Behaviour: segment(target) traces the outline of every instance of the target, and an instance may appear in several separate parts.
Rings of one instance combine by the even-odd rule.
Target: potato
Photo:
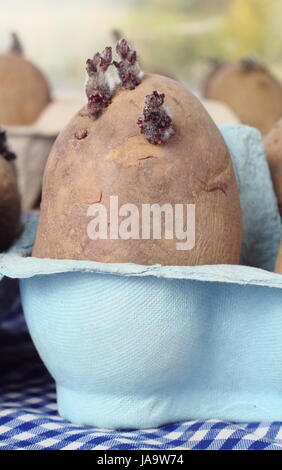
[[[281,274],[282,274],[282,240],[280,246],[280,247],[277,258],[276,262],[275,271],[276,273]]]
[[[267,135],[264,140],[264,145],[267,158],[269,165],[274,188],[277,198],[280,214],[282,218],[282,118],[275,125]],[[276,263],[275,272],[282,274],[282,240],[281,242],[280,249],[278,254]]]
[[[17,185],[16,173],[14,164],[12,160],[13,154],[6,149],[5,144],[5,134],[0,130],[0,252],[7,250],[15,239],[20,233],[20,215],[21,211],[20,202],[20,198]]]
[[[210,67],[208,72],[203,81],[202,86],[202,92],[204,97],[209,97],[210,91],[210,86],[212,85],[214,77],[218,74],[218,72],[222,70],[228,63],[228,62],[215,59],[210,59],[212,60],[209,60]]]
[[[279,209],[282,218],[282,119],[280,119],[267,135],[264,140],[264,145],[267,158],[269,165],[274,188],[277,197]]]
[[[50,94],[48,85],[44,76],[34,65],[18,53],[0,54],[0,124],[11,125],[30,125],[36,120],[44,108],[50,101]]]
[[[282,117],[282,86],[271,74],[267,69],[250,58],[246,58],[236,63],[227,63],[218,67],[210,76],[208,82],[205,83],[204,94],[206,98],[222,101],[231,107],[242,123],[259,129],[263,135],[267,134],[277,120]]]
[[[173,265],[230,264],[239,264],[242,235],[241,211],[238,190],[230,155],[221,134],[197,98],[177,82],[167,77],[148,74],[135,89],[118,88],[110,103],[96,119],[91,118],[88,106],[84,107],[60,134],[53,147],[45,169],[40,221],[33,253],[34,257],[65,259],[92,260],[101,262]],[[174,232],[169,240],[165,235],[163,216],[161,223],[162,232],[159,240],[152,236],[148,239],[123,239],[122,237],[92,240],[87,232],[88,223],[94,218],[87,215],[89,206],[95,203],[101,203],[107,212],[108,235],[114,228],[110,213],[110,196],[117,196],[119,208],[126,204],[134,204],[138,210],[137,220],[142,227],[142,204],[170,204],[174,209],[176,204],[183,204],[185,215],[187,204],[195,204],[196,218],[196,232],[195,247],[191,243],[190,249],[179,250],[175,247],[181,238]],[[174,131],[159,145],[152,145],[138,128],[146,96],[150,97],[154,90],[165,94],[165,107],[171,117]],[[183,226],[192,232],[192,217]],[[119,219],[120,225],[124,220],[124,214]]]

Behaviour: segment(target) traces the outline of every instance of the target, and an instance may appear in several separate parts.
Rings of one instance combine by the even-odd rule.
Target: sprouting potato
[[[18,190],[15,167],[13,161],[15,159],[15,155],[7,148],[6,141],[6,133],[0,129],[0,252],[8,249],[20,232],[20,215],[21,211],[20,198]]]
[[[274,188],[277,198],[280,214],[282,217],[282,118],[275,125],[266,136],[264,139],[264,145],[267,158],[269,165]]]
[[[12,50],[8,53],[0,55],[0,124],[9,125],[29,125],[35,122],[39,115],[51,100],[49,88],[47,81],[41,71],[30,62],[23,56],[22,49],[16,36],[15,36]]]
[[[262,65],[252,58],[247,57],[235,63],[216,63],[204,84],[204,94],[206,98],[222,101],[232,109],[239,118],[242,123],[259,129],[263,135],[267,134],[276,122],[282,115],[282,87],[278,80],[272,75],[266,67]]]
[[[241,212],[238,189],[230,155],[220,132],[197,98],[179,83],[167,77],[152,74],[144,75],[138,65],[136,52],[131,49],[125,40],[119,40],[116,50],[121,60],[112,62],[112,52],[110,47],[87,62],[89,80],[86,87],[88,104],[81,109],[59,136],[52,150],[45,170],[40,221],[32,256],[43,258],[90,260],[102,262],[174,265],[238,264],[241,250],[242,230]],[[94,204],[103,205],[108,215],[110,211],[110,198],[118,196],[119,205],[132,204],[138,208],[140,228],[142,221],[142,206],[146,204],[195,205],[196,220],[195,245],[186,250],[177,250],[176,245],[180,240],[175,232],[170,240],[165,237],[165,217],[161,221],[162,235],[160,239],[151,238],[127,239],[110,237],[112,221],[108,219],[108,238],[90,239],[87,229],[90,219],[88,209]],[[108,79],[108,70],[113,64],[116,68],[120,84],[113,87]],[[184,228],[189,230],[189,219]]]

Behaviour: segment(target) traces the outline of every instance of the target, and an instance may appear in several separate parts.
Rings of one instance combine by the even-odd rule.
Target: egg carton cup
[[[36,232],[37,215],[30,218],[21,237],[9,253],[0,255],[0,273],[11,278],[19,278],[25,317],[34,343],[41,357],[56,383],[58,407],[61,416],[75,423],[106,428],[148,428],[186,420],[216,418],[233,422],[282,421],[282,276],[265,270],[273,264],[275,247],[281,233],[281,223],[259,135],[250,128],[226,128],[223,133],[230,148],[239,184],[244,218],[252,217],[253,225],[245,225],[242,259],[257,260],[264,268],[224,265],[187,267],[171,266],[142,266],[134,264],[109,264],[86,261],[41,259],[30,256]],[[255,153],[257,173],[253,170],[247,182],[244,169]],[[261,177],[263,195],[253,189]],[[264,215],[264,223],[259,231],[262,211]]]
[[[10,147],[17,154],[16,164],[19,188],[21,194],[23,211],[27,211],[34,208],[38,203],[41,193],[43,174],[48,157],[52,147],[59,133],[83,104],[79,99],[75,100],[68,99],[64,100],[57,100],[48,105],[33,125],[25,126],[6,126],[7,135]]]
[[[241,266],[214,266],[180,267],[142,266],[131,264],[107,264],[92,262],[41,259],[25,256],[32,248],[37,220],[33,218],[27,224],[25,233],[12,253],[0,256],[0,272],[7,276],[20,278],[22,301],[26,319],[33,341],[43,361],[56,382],[59,414],[74,423],[111,428],[147,428],[190,419],[217,418],[236,422],[282,420],[282,276],[258,269]]]
[[[222,102],[215,100],[199,97],[202,104],[205,108],[216,124],[221,125],[240,125],[241,123],[240,119],[236,114],[229,106]]]
[[[17,294],[18,296],[18,282],[14,279],[4,276],[0,269],[0,328],[1,326],[1,322],[6,315],[8,315],[14,301]],[[31,227],[33,233],[35,224],[37,224],[39,212],[37,210],[33,216],[29,226],[29,231],[26,225],[26,221],[29,220],[29,215],[22,217],[22,224],[24,228],[23,232],[21,236],[10,249],[8,252],[11,254],[14,253],[20,253],[22,257],[30,254],[30,239]],[[0,259],[6,254],[0,252]],[[27,237],[29,241],[25,247],[25,241]],[[1,336],[1,330],[0,335]]]

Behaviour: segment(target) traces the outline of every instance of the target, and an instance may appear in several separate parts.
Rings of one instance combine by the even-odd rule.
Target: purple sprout
[[[265,69],[262,64],[260,64],[256,58],[251,56],[247,56],[243,58],[242,58],[240,62],[240,63],[242,67],[245,72],[252,72],[261,69],[261,70]]]
[[[18,33],[13,32],[11,35],[11,40],[10,53],[17,53],[21,55],[25,54],[24,53],[22,44],[17,34]]]
[[[137,124],[140,129],[140,131],[151,144],[158,145],[162,144],[168,141],[171,136],[175,134],[172,123],[172,120],[167,110],[163,105],[165,96],[165,94],[160,94],[156,91],[153,91],[153,93],[146,96],[145,100],[145,104],[143,112],[143,116],[138,119]]]
[[[106,73],[109,67],[112,63],[112,47],[106,47],[102,53],[96,53],[92,59],[88,59],[86,68],[89,78],[86,87],[86,92],[88,99],[88,108],[90,116],[94,118],[98,117],[101,113],[111,102],[112,96],[112,92]]]
[[[116,49],[117,54],[121,57],[121,62],[113,61],[113,63],[117,69],[118,73],[121,83],[124,88],[132,90],[142,82],[143,73],[140,68],[139,64],[137,60],[137,55],[136,51],[131,48],[128,43],[125,39],[120,39],[117,44]]]
[[[11,152],[8,147],[7,143],[7,139],[6,132],[1,129],[0,130],[0,155],[5,159],[8,161],[11,161],[16,159],[16,157],[15,153]]]

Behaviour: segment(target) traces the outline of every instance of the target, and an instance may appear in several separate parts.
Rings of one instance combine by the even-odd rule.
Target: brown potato
[[[11,125],[28,125],[34,122],[45,107],[50,101],[50,94],[48,85],[44,76],[35,66],[18,53],[0,54],[0,124]]]
[[[0,252],[8,249],[20,232],[20,215],[21,211],[20,202],[20,198],[17,186],[15,166],[12,161],[8,161],[0,154]]]
[[[277,197],[280,214],[282,217],[282,119],[276,123],[276,124],[267,135],[264,140],[264,145],[267,158],[269,165],[274,188]]]
[[[280,247],[277,258],[276,262],[275,271],[276,273],[281,274],[282,274],[282,240],[280,246]]]
[[[259,64],[252,59],[245,58],[237,63],[227,63],[218,67],[210,76],[208,82],[205,82],[204,97],[224,102],[231,107],[238,116],[242,123],[257,128],[264,135],[270,130],[277,120],[282,117],[282,86],[271,74],[265,67]]]
[[[35,257],[88,260],[103,262],[131,262],[146,265],[160,264],[165,265],[239,264],[242,232],[241,214],[238,190],[230,155],[221,134],[197,98],[177,82],[166,77],[147,74],[134,90],[118,89],[111,103],[96,120],[90,118],[86,107],[81,110],[60,134],[53,147],[45,170],[40,221],[33,253]],[[131,203],[141,209],[141,204],[196,204],[196,245],[191,251],[176,251],[176,238],[169,240],[164,238],[157,240],[90,239],[87,234],[87,226],[91,219],[87,214],[88,205],[100,202],[108,209],[110,195],[119,197],[119,205]],[[163,145],[152,145],[141,135],[136,122],[142,113],[146,95],[151,94],[154,89],[165,94],[165,105],[169,110],[172,117],[175,134]]]
[[[213,82],[213,80],[218,73],[228,64],[228,62],[220,60],[213,59],[209,61],[210,65],[210,66],[209,70],[207,74],[204,78],[202,85],[202,92],[203,96],[208,98],[210,93],[210,86],[212,86]]]

